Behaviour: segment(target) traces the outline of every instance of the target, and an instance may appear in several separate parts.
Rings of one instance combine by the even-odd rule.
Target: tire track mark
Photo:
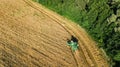
[[[46,13],[48,12],[45,12],[41,11],[38,7],[34,6],[32,2],[31,4],[31,2],[27,0],[22,0],[25,2],[30,5],[30,6],[43,13],[44,14],[45,14],[52,19],[59,24],[69,33],[71,33],[67,30],[66,30],[65,26],[61,25],[62,24],[57,21],[61,21],[57,18],[54,18],[54,19],[50,16]],[[78,60],[76,59],[75,59],[76,61]],[[77,64],[79,64],[78,61]],[[87,65],[89,64],[87,63],[86,61]],[[54,17],[54,16],[53,15],[53,17]],[[55,20],[56,19],[58,20]],[[84,52],[83,53],[84,55]],[[82,61],[81,60],[81,62],[82,62]],[[84,63],[84,62],[83,61],[83,63]]]
[[[87,48],[87,55],[84,56],[89,57],[89,58],[93,59],[93,62],[94,62],[95,66],[96,67],[97,64],[97,62],[100,63],[95,59],[94,58],[91,52],[89,52],[89,49]],[[40,9],[34,8],[40,11]],[[58,18],[55,17],[54,18],[58,19],[60,21]],[[34,5],[31,6],[32,8]],[[81,39],[80,36],[78,36]],[[82,47],[85,47],[85,46],[82,46]],[[89,60],[89,61],[92,61],[92,60]],[[45,11],[47,13],[45,10],[42,10]],[[49,17],[51,17],[48,15]],[[93,66],[92,64],[91,66]],[[45,14],[44,12],[43,13]],[[94,54],[96,54],[94,53]],[[47,14],[46,14],[47,15]],[[53,19],[53,18],[52,19]],[[55,20],[55,19],[54,20]],[[71,25],[72,25],[72,24]],[[63,25],[64,26],[64,25]],[[67,26],[68,27],[68,26]],[[76,30],[77,31],[77,30]],[[83,43],[84,44],[84,43]],[[96,51],[96,50],[95,50]],[[97,62],[96,62],[97,61]]]

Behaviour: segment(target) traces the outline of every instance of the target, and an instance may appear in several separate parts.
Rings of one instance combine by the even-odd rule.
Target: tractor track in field
[[[46,12],[41,10],[40,8],[35,6],[28,0],[24,0],[25,2],[29,4],[29,5],[37,10],[38,10],[43,13],[50,17],[50,18],[54,20],[63,27],[66,31],[72,35],[74,35],[76,34],[68,29],[66,29],[68,28],[63,25],[65,23],[63,21],[63,24],[60,22],[62,21],[57,18],[54,17],[56,16],[50,15],[50,14]],[[77,56],[74,56],[76,54],[73,54],[74,58],[75,57],[75,59],[77,63],[78,66],[82,67],[86,66],[84,67],[90,67],[90,66],[87,61],[86,62],[85,56],[82,56],[82,53],[81,55]],[[77,53],[82,52],[83,54],[84,55],[84,54],[83,50],[79,50],[78,52],[77,50]],[[81,56],[83,57],[81,57],[81,58],[78,56]],[[79,58],[80,59],[76,58],[79,57]],[[82,59],[82,61],[79,60]],[[71,52],[73,53],[72,50]],[[82,49],[81,47],[80,49]],[[81,45],[80,44],[80,46],[81,46]],[[84,48],[85,48],[85,47],[84,46]],[[83,58],[84,58],[84,59],[83,60]],[[80,65],[80,63],[81,63],[81,64]]]
[[[57,33],[57,35],[55,35],[56,37],[51,36],[50,34],[48,35],[45,33],[37,31],[36,27],[33,26],[33,29],[32,27],[28,28],[27,26],[21,26],[23,25],[18,26],[18,30],[16,30],[12,31],[9,27],[9,23],[7,28],[6,25],[4,22],[0,22],[0,32],[3,32],[1,33],[0,34],[4,36],[1,38],[0,39],[0,44],[4,46],[0,46],[0,51],[2,51],[4,57],[1,57],[0,55],[0,66],[5,67],[3,66],[8,66],[4,63],[8,63],[8,65],[10,65],[8,59],[10,59],[15,53],[17,60],[14,59],[11,62],[11,64],[14,64],[14,67],[18,66],[22,65],[24,66],[22,67],[27,67],[29,63],[31,67],[33,66],[38,67],[50,67],[48,66],[57,67],[55,66],[64,67],[68,67],[66,66],[73,67],[109,67],[107,60],[105,59],[101,52],[98,48],[95,43],[82,28],[75,24],[71,21],[66,19],[55,13],[47,9],[41,5],[33,2],[29,0],[23,0],[20,2],[24,1],[25,2],[24,4],[30,7],[31,7],[42,14],[43,14],[49,18],[48,20],[60,25],[63,28],[59,28],[62,29],[57,31],[55,32],[60,32],[62,33]],[[79,50],[78,50],[74,52],[67,46],[62,45],[60,44],[65,44],[62,40],[66,41],[67,40],[64,38],[67,38],[69,38],[64,35],[65,33],[67,36],[67,32],[69,35],[74,35],[79,41]],[[61,37],[66,37],[61,39],[60,41],[62,42],[57,41],[58,38],[56,38],[58,34],[59,35],[63,34]],[[12,17],[8,17],[13,21],[18,21],[22,20],[21,16],[20,19],[15,19]],[[24,30],[25,32],[25,33],[29,32],[30,30],[29,36],[26,34],[24,35],[23,33],[17,31],[21,31]],[[29,49],[24,50],[23,46],[25,46],[29,48]],[[18,36],[24,38],[24,40],[17,38]],[[1,62],[1,59],[8,60],[4,62]],[[9,16],[10,15],[6,14],[2,16],[5,17]],[[8,55],[12,56],[11,57],[5,58]],[[72,58],[73,56],[73,59],[69,60],[70,56]],[[26,60],[30,58],[32,58],[32,59],[28,61]],[[18,61],[20,64],[18,65],[17,61],[18,59],[19,61]],[[15,44],[21,45],[19,47],[16,45]],[[14,25],[17,25],[17,23],[14,23]],[[6,33],[8,31],[12,33]],[[44,45],[42,46],[38,45],[40,44]],[[23,60],[25,62],[20,62]],[[26,52],[24,51],[28,51],[28,53]],[[63,56],[65,57],[67,58],[63,58]],[[14,52],[12,51],[17,50]],[[66,31],[66,33],[63,32]],[[24,37],[22,36],[23,34],[24,36]],[[71,54],[68,53],[71,52]],[[31,26],[33,25],[28,25]],[[34,37],[33,39],[31,38]],[[38,41],[41,40],[40,42]],[[50,44],[52,45],[47,45]],[[58,45],[53,45],[56,44]],[[16,51],[18,50],[19,52]],[[12,0],[14,1],[16,0]],[[39,25],[41,24],[37,24]],[[39,26],[38,27],[39,30]],[[56,41],[54,41],[55,39]],[[40,48],[41,46],[41,50]],[[56,55],[56,59],[55,57]],[[19,59],[17,58],[21,58]],[[49,20],[50,19],[52,20]],[[33,36],[34,35],[36,36]],[[28,39],[30,40],[27,40]],[[31,42],[32,41],[34,42]],[[11,46],[12,45],[14,46]],[[39,47],[36,47],[37,46]],[[21,57],[22,56],[24,57]]]
[[[75,25],[71,23],[71,26],[70,25],[69,23],[66,23],[66,21],[64,21],[61,23],[61,20],[59,18],[56,18],[56,16],[55,15],[53,15],[52,14],[47,12],[47,11],[44,11],[44,12],[42,11],[42,9],[32,4],[29,0],[24,0],[25,2],[28,3],[30,6],[38,10],[41,12],[47,15],[48,16],[52,19],[54,19],[56,22],[59,23],[63,28],[66,29],[69,33],[76,36],[76,37],[78,37],[78,39],[81,39],[81,37],[79,36],[80,34],[79,33],[81,33],[81,31],[79,31],[80,29],[79,27],[77,27]],[[83,54],[84,54],[84,57],[82,57],[86,59],[86,61],[87,61],[87,59],[88,59],[89,62],[86,62],[88,64],[88,67],[92,66],[97,67],[98,65],[97,65],[97,62],[95,60],[100,61],[102,64],[103,60],[100,59],[100,60],[98,60],[96,58],[95,59],[91,52],[90,52],[92,50],[93,53],[96,54],[97,57],[97,53],[99,55],[99,53],[97,52],[97,50],[94,49],[87,48],[89,46],[85,45],[85,43],[84,44],[79,44],[80,47],[79,52],[81,52],[82,51]],[[72,28],[75,27],[74,30],[76,30],[74,33],[73,30],[71,31],[71,30],[69,30],[67,28],[70,28],[70,29]],[[76,62],[79,64],[81,61]],[[84,52],[82,48],[86,48],[86,49],[84,49]],[[84,53],[85,53],[85,50],[86,50],[86,55]],[[78,31],[78,34],[77,34],[77,31]],[[76,58],[76,60],[79,60]],[[72,25],[73,27],[71,27]],[[66,24],[66,27],[65,24]],[[80,49],[82,49],[80,50]],[[89,57],[87,58],[87,57]],[[42,7],[42,6],[41,6]],[[44,9],[43,9],[44,10]],[[70,21],[71,22],[71,21]],[[67,25],[68,25],[68,26]],[[71,28],[70,27],[71,27]],[[78,28],[79,28],[79,29]],[[76,32],[76,33],[75,33]],[[87,35],[87,34],[86,34]],[[83,37],[82,37],[83,38]],[[85,40],[84,40],[85,41]],[[95,44],[95,43],[94,43]],[[90,46],[89,47],[90,47]],[[93,52],[94,51],[94,52]],[[82,54],[81,54],[82,55]],[[87,56],[86,56],[87,55]],[[89,58],[89,59],[88,58]],[[100,60],[101,60],[101,61]],[[83,62],[84,63],[84,62]],[[92,64],[91,63],[92,63]],[[90,64],[91,64],[91,65]],[[103,66],[104,66],[104,65]]]

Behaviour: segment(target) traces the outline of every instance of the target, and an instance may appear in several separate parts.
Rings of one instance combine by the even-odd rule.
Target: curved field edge
[[[72,27],[71,29],[70,26],[74,25],[74,23],[70,21],[69,21],[70,23],[68,23],[68,20],[67,19],[64,19],[67,20],[67,21],[65,21],[63,23],[61,23],[63,26],[67,26],[68,29],[70,29],[70,30],[72,29],[72,31],[74,31],[74,32],[71,33],[76,33],[78,38],[80,39],[79,37],[80,37],[80,34],[75,32],[74,30],[76,30],[78,28],[79,29],[78,25],[75,24],[75,26],[74,26],[75,28]],[[96,54],[96,55],[103,55],[103,54],[101,54],[101,52],[99,52],[99,50],[93,41],[92,44],[88,47],[88,45],[85,47],[89,49],[87,51],[91,51],[91,54],[93,54],[93,55]],[[61,17],[61,16],[58,15],[57,16],[52,14],[56,14],[54,12],[50,11],[50,10],[46,9],[46,11],[44,12],[49,13],[50,16],[56,18],[55,20],[58,19],[57,17],[58,16],[58,17]],[[99,62],[98,64],[100,63],[100,64],[103,63],[103,61],[101,62],[97,60],[100,60],[100,58],[97,57],[100,57],[100,56],[93,56],[95,61]],[[84,34],[81,34],[81,35],[84,35],[84,37],[81,37],[81,39],[87,36],[86,35],[89,35],[86,33],[86,35],[84,35],[85,33]],[[91,50],[91,48],[95,47],[95,49]],[[103,60],[107,61],[103,58],[103,56],[102,57],[101,59],[103,59]],[[88,38],[88,41],[92,39]],[[36,6],[38,7],[42,5]],[[88,44],[87,42],[83,41]],[[91,45],[93,45],[92,47]],[[82,32],[84,31],[85,32],[84,30]],[[60,18],[59,19],[60,20]],[[67,25],[67,24],[69,24]],[[42,6],[43,7],[43,6]],[[45,7],[44,8],[45,8]],[[55,16],[55,17],[54,17]],[[63,17],[62,17],[63,18]],[[77,28],[76,27],[77,27]],[[76,35],[75,35],[76,36]],[[94,44],[94,45],[93,45]],[[97,51],[98,50],[98,51]],[[97,52],[96,51],[97,51]],[[96,58],[95,57],[96,57]],[[98,59],[97,58],[98,58]],[[106,63],[107,63],[107,62]]]
[[[119,14],[120,10],[120,1],[118,0],[112,1],[114,0],[98,0],[100,1],[96,0],[72,0],[68,1],[64,0],[58,0],[53,2],[53,0],[35,0],[38,2],[42,4],[48,8],[58,13],[63,16],[67,17],[67,18],[72,20],[76,22],[74,23],[78,23],[81,26],[86,29],[86,30],[89,34],[90,35],[92,36],[92,40],[93,39],[99,44],[97,44],[102,50],[106,56],[109,60],[110,64],[113,65],[119,66],[120,60],[120,52],[119,54],[120,50],[119,51],[120,43],[120,34],[119,36],[120,32],[120,12]]]

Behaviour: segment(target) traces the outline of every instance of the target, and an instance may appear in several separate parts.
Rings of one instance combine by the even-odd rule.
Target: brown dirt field
[[[76,24],[69,20],[63,17],[39,4],[33,2],[29,0],[0,0],[0,67],[109,67],[109,65],[106,58],[105,58],[103,54],[98,48],[96,45],[96,44],[88,35],[83,28],[82,28]],[[70,39],[71,35],[73,35],[77,37],[79,41],[79,50],[72,52],[70,48],[66,44],[66,40],[69,39]]]

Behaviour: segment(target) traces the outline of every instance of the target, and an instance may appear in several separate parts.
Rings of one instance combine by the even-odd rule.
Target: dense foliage
[[[113,0],[115,1],[111,0],[36,0],[40,3],[62,15],[74,21],[79,24],[87,30],[89,34],[93,37],[94,40],[98,42],[98,46],[101,48],[103,48],[106,52],[106,54],[110,57],[113,62],[112,62],[114,66],[115,67],[120,67],[120,36],[120,1],[118,0]]]

